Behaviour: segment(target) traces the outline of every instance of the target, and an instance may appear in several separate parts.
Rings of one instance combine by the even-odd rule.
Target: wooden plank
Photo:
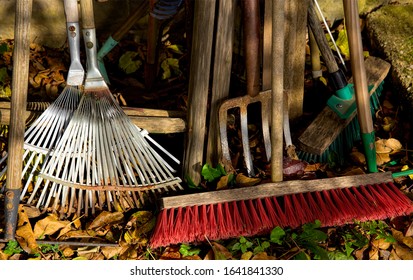
[[[332,178],[313,180],[295,180],[261,184],[257,186],[231,189],[225,190],[208,192],[168,197],[162,198],[160,202],[160,208],[166,209],[191,206],[198,205],[215,204],[234,201],[243,201],[268,197],[276,197],[300,193],[314,192],[318,191],[356,187],[363,185],[370,185],[393,182],[392,174],[389,172],[375,173],[351,176],[336,177]]]
[[[229,95],[233,51],[235,10],[236,4],[236,0],[228,0],[224,1],[218,1],[217,24],[220,28],[219,32],[216,32],[215,46],[214,51],[213,73],[210,106],[210,113],[207,145],[206,162],[214,166],[218,163],[221,156],[221,145],[219,131],[219,120],[218,116],[219,106]]]
[[[206,122],[208,106],[208,102],[212,46],[214,31],[215,8],[216,0],[199,0],[194,2],[194,17],[192,35],[192,41],[190,71],[188,90],[188,109],[187,126],[188,124],[186,139],[183,166],[183,178],[189,177],[197,186],[201,181],[201,169],[204,162],[204,152],[206,136]]]
[[[305,55],[305,51],[307,28],[307,8],[309,4],[309,0],[290,0],[285,2],[285,35],[286,33],[285,39],[284,78],[284,89],[288,98],[289,116],[290,120],[295,120],[303,114],[304,88]]]
[[[321,112],[298,138],[298,146],[301,151],[316,155],[322,155],[323,153],[354,118],[357,114],[356,110],[348,119],[342,119],[332,110],[327,105]],[[368,84],[372,87],[369,92],[370,96],[374,94],[382,82],[386,77],[390,69],[390,64],[387,62],[379,58],[370,56],[365,61],[366,72]],[[353,81],[352,77],[349,82],[350,83],[354,82]]]
[[[158,134],[181,133],[186,131],[185,113],[180,111],[154,109],[127,107],[123,107],[124,112],[128,115],[133,123],[141,128],[145,129],[150,133]],[[50,103],[42,102],[28,102],[26,110],[22,114],[26,121],[27,126],[43,113]],[[0,125],[10,125],[10,102],[0,102]]]

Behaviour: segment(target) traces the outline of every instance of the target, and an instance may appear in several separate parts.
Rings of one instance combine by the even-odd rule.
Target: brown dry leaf
[[[384,239],[376,239],[372,241],[372,246],[374,246],[374,247],[382,250],[386,250],[393,244],[390,242],[388,242]]]
[[[369,259],[372,260],[378,260],[379,258],[379,249],[374,247],[369,251]]]
[[[386,143],[388,141],[385,139],[380,139],[375,142],[376,148],[376,153],[379,154],[388,154],[393,150],[389,147],[388,147]]]
[[[394,107],[393,105],[389,100],[385,99],[382,104],[382,106],[388,109],[393,109]]]
[[[242,187],[249,187],[259,184],[261,180],[261,178],[252,178],[244,175],[240,173],[236,176],[236,182],[237,186]]]
[[[413,237],[404,237],[402,241],[403,243],[404,244],[410,248],[411,249],[413,249]]]
[[[368,246],[366,246],[362,248],[354,251],[354,254],[357,260],[363,260],[364,258],[364,253],[366,250],[367,248],[368,250]]]
[[[233,175],[233,173],[230,173],[226,175],[221,177],[217,184],[217,186],[216,190],[221,190],[228,189],[228,185],[230,181],[230,179]]]
[[[376,153],[376,162],[378,166],[382,166],[382,165],[391,161],[391,159],[389,153]]]
[[[181,259],[181,255],[179,251],[179,247],[173,246],[171,247],[167,247],[163,254],[161,255],[160,259],[165,260],[176,260]]]
[[[62,250],[62,252],[63,256],[68,257],[72,257],[74,254],[74,250],[72,248],[68,247],[66,247],[66,248]]]
[[[379,254],[381,258],[381,259],[386,260],[388,260],[390,258],[391,252],[387,250],[379,250]]]
[[[388,138],[385,143],[387,147],[389,147],[391,149],[391,153],[389,154],[393,154],[399,152],[403,147],[400,141],[394,138]]]
[[[351,153],[350,156],[353,162],[358,165],[364,165],[366,163],[366,159],[364,154],[360,152],[356,151],[355,151]]]
[[[390,253],[389,260],[401,260],[401,259],[396,253],[395,249],[393,249]]]
[[[242,254],[240,259],[243,260],[247,260],[251,259],[252,256],[253,258],[253,252],[249,251],[246,252]]]
[[[10,256],[6,254],[1,251],[0,252],[0,260],[7,260],[9,257]]]
[[[229,260],[233,258],[232,254],[229,252],[227,248],[220,244],[215,242],[213,242],[211,243],[214,254],[215,260]]]
[[[267,256],[269,255],[265,252],[261,252],[257,254],[251,259],[254,260],[274,260],[276,259],[275,256]]]
[[[114,256],[118,256],[122,252],[123,248],[119,246],[115,246],[117,247],[102,247],[101,250],[102,254],[104,255],[106,259],[110,259],[114,257]]]
[[[392,118],[387,116],[383,118],[383,120],[382,129],[387,132],[388,132],[392,131],[396,124],[396,121]]]
[[[97,216],[89,226],[88,228],[90,229],[94,229],[105,226],[115,224],[121,221],[123,221],[122,220],[124,216],[122,212],[114,212],[114,213],[106,211],[103,211]]]
[[[71,221],[66,221],[60,220],[56,214],[50,214],[45,218],[37,222],[34,227],[34,231],[35,237],[39,239],[43,239],[45,235],[51,235],[66,227],[70,222]]]
[[[27,215],[29,219],[34,218],[36,218],[40,216],[41,215],[41,211],[36,207],[28,205],[24,205],[23,207],[25,212]]]
[[[19,243],[19,244],[23,249],[24,250],[29,253],[33,253],[37,251],[38,247],[35,236],[27,215],[25,212],[23,205],[19,205],[18,210],[18,222],[16,232],[16,238]]]
[[[405,247],[398,244],[393,245],[395,252],[400,259],[405,260],[413,260],[413,251],[410,249]]]
[[[307,172],[314,172],[320,170],[321,164],[319,163],[315,163],[313,164],[309,164],[305,167],[304,171]]]
[[[393,228],[391,229],[392,233],[392,236],[400,243],[404,242],[403,241],[404,236],[402,232],[397,230]]]

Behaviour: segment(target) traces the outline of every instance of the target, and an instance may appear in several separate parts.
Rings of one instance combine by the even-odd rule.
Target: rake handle
[[[7,168],[7,176],[5,194],[5,217],[6,221],[5,230],[5,240],[14,240],[17,223],[17,217],[20,191],[22,184],[21,179],[23,151],[25,123],[25,118],[21,118],[25,111],[27,100],[27,89],[28,87],[27,78],[29,74],[30,36],[30,25],[32,9],[32,0],[17,0],[15,11],[15,23],[14,30],[15,38],[13,54],[13,66],[12,85],[13,93],[11,97],[10,124],[8,144],[9,146]]]
[[[81,9],[82,23],[82,27],[85,29],[94,29],[95,27],[94,17],[93,2],[92,0],[82,0],[80,1]]]
[[[78,8],[78,4],[77,0],[64,0],[64,7],[66,19],[67,22],[78,22],[79,17]]]
[[[149,8],[148,2],[150,2],[146,0],[141,2],[137,8],[129,16],[124,22],[117,30],[117,31],[112,34],[112,38],[116,41],[118,41],[125,36],[127,32],[131,29],[134,24],[148,12],[148,6]]]

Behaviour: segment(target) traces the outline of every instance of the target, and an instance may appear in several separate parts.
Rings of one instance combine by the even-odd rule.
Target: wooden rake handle
[[[95,28],[94,15],[93,4],[92,0],[82,0],[80,1],[81,9],[82,23],[82,27],[85,29],[91,29]]]
[[[77,0],[64,0],[64,8],[67,22],[78,22],[79,16],[78,9],[78,5]]]

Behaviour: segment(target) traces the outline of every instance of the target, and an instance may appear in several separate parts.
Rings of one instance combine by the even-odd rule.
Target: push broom
[[[141,206],[144,193],[160,193],[172,190],[181,189],[181,178],[173,176],[171,168],[152,146],[139,128],[134,125],[115,100],[98,69],[96,54],[96,39],[92,0],[81,0],[83,36],[85,42],[87,62],[87,73],[82,97],[80,103],[59,142],[45,162],[39,175],[45,179],[61,185],[57,190],[49,190],[47,186],[43,186],[43,193],[49,194],[48,200],[52,199],[51,195],[57,191],[60,201],[62,212],[69,213],[77,206],[78,215],[83,210],[87,216],[90,207],[93,214],[97,208],[108,208],[109,211],[137,207]]]
[[[64,0],[67,31],[71,61],[67,77],[66,85],[59,97],[42,113],[26,131],[24,135],[24,149],[23,160],[24,166],[22,172],[22,176],[25,180],[25,184],[22,189],[19,199],[23,199],[28,190],[29,186],[34,182],[47,153],[54,147],[62,135],[64,130],[77,107],[79,102],[84,76],[84,70],[80,62],[79,50],[80,34],[80,30],[78,20],[78,8],[76,0]],[[0,174],[3,174],[8,170],[6,165]]]
[[[355,141],[360,141],[360,136],[356,111],[354,88],[350,81],[347,82],[343,72],[339,69],[318,19],[315,9],[314,4],[310,3],[308,13],[309,25],[318,45],[325,62],[329,71],[330,82],[335,92],[329,99],[326,106],[318,115],[298,138],[298,146],[300,150],[298,154],[300,158],[309,162],[327,162],[332,153],[337,154],[341,162],[351,150]],[[372,106],[371,113],[373,116],[379,108],[379,104],[378,99],[383,88],[383,81],[387,74],[390,68],[390,64],[377,58],[369,57],[366,63],[368,67],[368,82],[372,85],[369,90],[371,97],[370,101]]]
[[[301,180],[281,181],[276,173],[272,177],[273,182],[251,187],[240,188],[170,197],[165,197],[160,200],[160,211],[150,244],[154,248],[172,244],[202,242],[208,240],[214,240],[256,235],[267,234],[276,226],[294,228],[317,219],[321,221],[323,226],[333,226],[374,219],[382,219],[390,217],[409,214],[413,211],[412,201],[399,190],[393,183],[393,175],[389,172],[378,173],[313,180]],[[283,9],[282,1],[273,0],[273,17],[275,11]],[[273,18],[274,29],[282,24],[275,25],[277,20]],[[280,134],[272,129],[272,133]],[[271,159],[272,165],[276,161]],[[272,87],[276,86],[273,80]]]

